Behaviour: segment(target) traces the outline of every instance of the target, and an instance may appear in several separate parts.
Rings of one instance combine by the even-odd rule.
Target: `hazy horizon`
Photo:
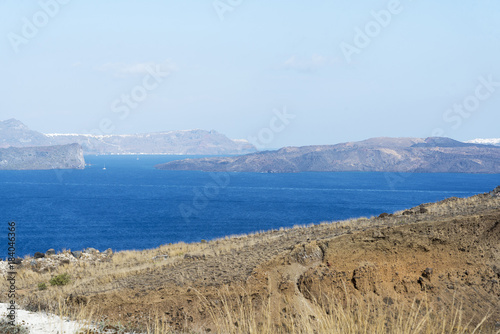
[[[187,129],[169,130],[157,131],[156,133],[162,133],[178,131],[194,131],[198,130],[207,131],[215,131],[223,135],[227,135],[220,132],[215,129],[197,129]],[[46,135],[95,135],[91,133],[72,133],[62,132],[52,133],[48,133],[40,132]],[[381,138],[411,138],[409,137],[398,137],[380,136],[378,137],[373,137],[361,139],[361,141],[372,139]],[[139,133],[110,134],[113,135],[138,135],[148,133],[153,133],[155,132],[141,132]],[[282,148],[280,147],[265,146],[267,147],[256,147],[266,150],[274,150]],[[21,122],[26,125],[23,121],[15,118],[10,119],[4,120],[0,119],[0,122],[7,121],[13,119]],[[309,144],[312,145],[330,145],[341,144],[342,142],[337,143],[321,144]],[[480,139],[500,139],[500,138],[482,138],[476,137],[478,138],[472,138],[469,140]],[[246,138],[233,138],[229,137],[230,139],[237,140],[249,140]],[[413,138],[420,138],[424,139],[428,137],[410,137]],[[294,145],[285,145],[281,147],[294,146]],[[30,130],[38,131],[38,130],[30,128]],[[448,138],[456,140],[455,138],[447,137]],[[308,146],[306,145],[299,145],[302,146]]]
[[[357,4],[335,1],[314,4],[292,1],[285,4],[260,1],[218,0],[201,3],[110,1],[104,3],[95,1],[45,0],[26,3],[8,0],[0,3],[0,29],[1,38],[0,68],[1,80],[0,119],[18,119],[32,129],[44,133],[78,133],[127,134],[192,129],[215,130],[233,139],[257,140],[266,148],[330,144],[380,137],[420,137],[443,136],[463,141],[479,138],[498,138],[500,95],[500,3],[492,1],[468,3],[394,0]]]

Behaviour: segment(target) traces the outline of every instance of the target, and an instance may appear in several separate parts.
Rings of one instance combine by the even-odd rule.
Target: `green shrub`
[[[62,274],[52,277],[49,282],[52,286],[60,286],[65,285],[69,283],[70,279],[69,275],[67,273],[63,273],[65,274]]]
[[[38,286],[38,290],[43,291],[41,290],[46,290],[47,288],[47,287],[46,283],[39,283]]]
[[[202,238],[201,243],[207,243],[207,242],[204,238],[203,240]]]

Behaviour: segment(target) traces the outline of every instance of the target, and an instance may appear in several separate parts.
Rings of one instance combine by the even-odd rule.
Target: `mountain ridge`
[[[214,130],[208,131],[199,129],[191,130],[179,130],[137,134],[117,135],[66,134],[44,134],[30,129],[21,122],[15,119],[11,119],[4,121],[0,121],[0,148],[62,145],[77,143],[81,145],[85,154],[161,154],[184,155],[221,155],[242,154],[256,152],[256,148],[247,141],[238,139],[233,140]]]
[[[397,138],[379,137],[357,142],[350,142],[333,145],[318,145],[298,147],[287,147],[274,151],[267,151],[232,157],[218,157],[195,159],[178,160],[156,166],[157,169],[178,170],[197,170],[215,172],[227,171],[232,172],[290,173],[297,172],[332,172],[355,171],[390,172],[443,172],[466,173],[500,173],[500,147],[488,145],[464,143],[448,138],[441,137],[417,138]]]

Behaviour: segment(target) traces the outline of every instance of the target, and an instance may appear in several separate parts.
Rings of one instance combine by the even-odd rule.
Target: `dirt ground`
[[[500,187],[494,191],[465,199],[452,198],[438,203],[429,203],[394,214],[383,214],[379,217],[282,230],[216,240],[194,246],[190,252],[174,254],[168,246],[146,254],[170,254],[165,260],[136,263],[108,262],[107,272],[97,270],[93,277],[77,280],[66,291],[69,303],[98,307],[111,323],[119,322],[131,328],[139,328],[150,318],[158,315],[174,328],[213,332],[213,308],[223,299],[230,306],[247,299],[256,312],[267,302],[272,306],[269,311],[278,324],[284,318],[307,314],[314,320],[311,303],[328,304],[332,299],[345,301],[346,296],[354,296],[360,300],[369,300],[375,305],[388,308],[401,304],[424,303],[436,309],[450,309],[460,304],[466,318],[478,323],[485,314],[492,314],[487,321],[490,326],[500,325]],[[41,301],[49,293],[26,286],[26,304]],[[111,275],[114,270],[128,270],[105,284],[103,277]]]

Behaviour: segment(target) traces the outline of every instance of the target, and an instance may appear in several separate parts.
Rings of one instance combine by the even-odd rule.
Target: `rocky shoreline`
[[[93,248],[87,248],[80,251],[63,250],[65,251],[57,252],[53,249],[49,249],[44,253],[36,252],[33,257],[17,258],[12,262],[19,267],[28,267],[34,271],[40,273],[56,271],[59,266],[65,265],[76,262],[87,262],[91,263],[109,261],[113,255],[113,252],[110,248],[103,252]],[[5,275],[8,270],[8,262],[1,260],[0,263],[0,274]]]
[[[57,252],[53,249],[50,249],[45,252],[35,252],[33,256],[28,256],[24,258],[16,258],[14,264],[23,267],[29,267],[34,271],[40,273],[56,271],[59,266],[81,261],[90,263],[101,262],[110,262],[114,254],[113,250],[109,248],[102,252],[94,248],[90,247],[82,250],[70,251],[72,250],[65,250]],[[418,216],[422,217],[429,211],[426,207],[430,204],[422,204],[416,207],[404,210],[400,214],[401,216],[414,217]],[[386,219],[397,217],[392,213],[383,212],[377,218],[379,224],[383,226]],[[170,256],[167,252],[153,256],[150,260],[155,261],[161,261],[169,259]],[[205,260],[205,255],[201,256],[194,254],[184,254],[183,258],[186,260]],[[494,198],[500,198],[500,186],[482,195],[488,195]],[[0,274],[6,274],[8,262],[0,259]],[[453,202],[458,198],[448,198],[442,202]],[[273,233],[277,231],[264,231],[263,233]],[[353,227],[354,231],[357,228]]]

